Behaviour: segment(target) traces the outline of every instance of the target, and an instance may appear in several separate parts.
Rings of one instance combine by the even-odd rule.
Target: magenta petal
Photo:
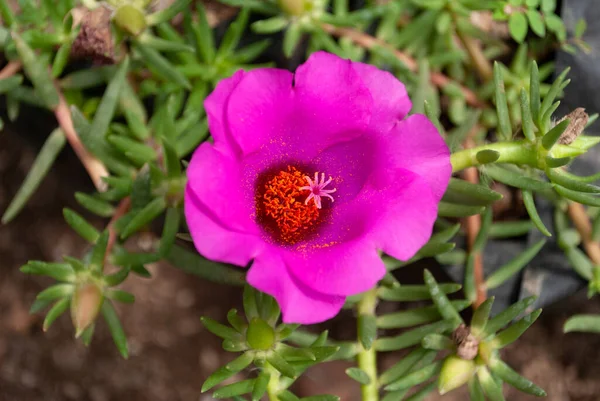
[[[306,120],[310,128],[301,140],[307,141],[309,145],[315,146],[322,143],[325,147],[338,142],[342,139],[353,138],[360,131],[366,129],[370,121],[373,107],[373,97],[350,61],[325,52],[319,51],[311,55],[306,62],[297,69],[295,76],[295,89],[302,120]],[[335,138],[341,134],[343,138]]]
[[[293,275],[307,286],[318,292],[336,295],[351,295],[369,290],[383,277],[386,271],[383,263],[376,249],[376,245],[366,238],[359,239],[330,246],[316,247],[308,247],[295,252],[286,253],[284,257],[286,263]]]
[[[247,281],[253,287],[274,297],[277,301],[282,311],[284,323],[312,324],[327,320],[335,316],[341,309],[345,301],[344,297],[321,294],[306,287],[297,281],[289,273],[278,249],[268,249],[256,258],[247,275]]]
[[[386,253],[397,259],[405,261],[413,257],[416,253],[431,237],[434,223],[437,217],[438,201],[427,181],[421,177],[407,170],[398,169],[394,171],[386,171],[384,180],[388,183],[385,189],[378,194],[378,199],[387,206],[379,211],[374,207],[372,211],[372,221],[374,225],[371,232],[380,248]]]
[[[423,115],[416,114],[408,117],[393,127],[390,133],[389,155],[389,163],[395,167],[407,169],[423,177],[429,184],[435,200],[439,201],[445,192],[452,172],[452,167],[450,161],[450,150],[432,123]]]
[[[218,149],[210,143],[204,142],[194,153],[187,170],[188,184],[198,199],[207,209],[213,215],[222,223],[233,230],[253,234],[258,233],[259,229],[252,217],[255,212],[251,193],[242,187],[243,183],[239,162],[224,150]]]
[[[186,221],[196,248],[201,255],[207,258],[215,261],[243,266],[247,265],[253,258],[261,252],[264,247],[264,242],[258,237],[254,235],[232,231],[218,223],[209,216],[210,212],[206,210],[204,206],[195,196],[190,187],[185,190],[184,206]]]
[[[265,68],[247,72],[230,98],[226,113],[228,117],[229,128],[234,135],[244,154],[252,153],[264,145],[278,145],[277,141],[281,142],[283,138],[287,137],[295,128],[290,122],[292,116],[294,95],[292,86],[293,74],[285,70]]]
[[[380,70],[374,66],[367,64],[355,62],[353,68],[360,76],[372,95],[374,104],[371,120],[371,126],[376,129],[386,132],[399,120],[403,119],[407,115],[411,108],[412,104],[403,83],[398,80],[394,75],[389,72]]]
[[[217,144],[224,145],[235,146],[235,141],[232,136],[228,131],[226,109],[230,96],[241,80],[244,75],[244,70],[239,70],[231,77],[223,80],[218,83],[213,91],[205,100],[204,105],[207,116],[209,128],[211,134]]]

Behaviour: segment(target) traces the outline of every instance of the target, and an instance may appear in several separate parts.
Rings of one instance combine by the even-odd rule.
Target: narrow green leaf
[[[402,285],[401,287],[392,289],[383,287],[378,289],[378,296],[382,299],[389,301],[404,302],[426,300],[431,299],[431,296],[427,286],[423,285]],[[454,293],[458,291],[463,287],[459,284],[453,283],[445,283],[439,285],[440,290],[447,294]]]
[[[59,103],[59,95],[54,85],[53,79],[49,72],[47,65],[42,58],[41,60],[29,46],[16,32],[12,32],[12,37],[15,43],[18,54],[27,75],[32,82],[36,92],[48,109],[54,109]]]
[[[523,188],[522,193],[523,200],[527,211],[533,223],[538,229],[541,233],[549,237],[553,235],[550,232],[545,226],[538,213],[536,208],[534,199],[532,191],[524,190]]]
[[[432,274],[426,269],[424,271],[424,279],[430,293],[432,299],[444,320],[448,321],[457,326],[463,321],[458,312],[452,305],[449,300],[439,286]]]
[[[565,174],[559,169],[547,169],[546,171],[549,179],[553,182],[563,187],[573,191],[587,193],[596,194],[600,194],[600,187],[594,185],[571,179],[570,177]]]
[[[468,384],[470,399],[470,401],[485,401],[485,396],[482,389],[478,379],[476,375],[469,380]]]
[[[112,304],[109,300],[104,300],[101,309],[102,314],[108,326],[109,330],[117,348],[122,356],[126,359],[128,358],[128,350],[127,339],[115,310]]]
[[[300,399],[288,390],[284,390],[278,394],[278,397],[279,401],[299,401]],[[232,1],[230,0],[224,0],[227,1]]]
[[[479,305],[473,314],[470,325],[472,333],[477,336],[480,333],[484,332],[486,324],[487,324],[492,306],[495,299],[496,298],[492,296],[487,299]]]
[[[124,84],[125,78],[129,68],[129,58],[126,57],[117,70],[108,85],[96,112],[89,131],[89,136],[97,138],[103,137],[106,133],[109,125],[113,118],[118,103],[120,92]]]
[[[222,283],[232,285],[241,286],[245,284],[245,277],[244,272],[206,259],[202,257],[195,252],[189,251],[175,244],[170,251],[165,257],[172,265],[184,271],[217,283]]]
[[[437,334],[429,334],[423,338],[421,343],[422,347],[427,349],[434,350],[454,350],[455,346],[454,342],[448,337],[443,335]]]
[[[482,213],[484,210],[484,206],[473,206],[461,205],[444,202],[443,201],[439,203],[438,211],[438,215],[442,217],[465,217]]]
[[[2,19],[4,25],[9,28],[15,23],[15,17],[12,9],[7,0],[0,0],[0,15]]]
[[[410,327],[435,321],[441,319],[441,315],[436,306],[425,306],[427,307],[416,308],[398,312],[391,313],[379,316],[376,321],[379,328],[399,328]],[[457,310],[461,311],[468,307],[471,303],[465,300],[456,300],[451,302],[452,307]]]
[[[191,82],[180,72],[165,58],[155,50],[139,42],[134,42],[134,48],[140,55],[150,69],[157,75],[166,81],[171,82],[187,89],[191,89]]]
[[[251,379],[249,380],[245,380],[230,384],[223,387],[215,391],[212,396],[216,399],[230,398],[235,396],[249,393],[253,390],[254,386],[255,379]]]
[[[542,239],[510,261],[496,270],[490,275],[488,277],[485,284],[488,289],[493,289],[498,287],[515,274],[525,267],[539,252],[546,243],[546,239]]]
[[[123,240],[135,232],[139,230],[144,226],[148,224],[161,214],[166,209],[166,202],[163,197],[159,197],[148,203],[145,207],[135,214],[135,215],[122,231],[120,236]]]
[[[302,28],[298,23],[289,25],[287,29],[284,34],[283,43],[283,51],[285,56],[289,58],[292,56],[294,51],[298,45],[302,37]]]
[[[247,25],[249,16],[249,12],[248,8],[242,8],[234,22],[230,24],[222,40],[219,48],[217,52],[217,57],[225,57],[231,55],[234,51],[238,44],[241,38],[243,32]]]
[[[531,64],[530,75],[530,98],[531,114],[534,122],[539,121],[540,107],[540,87],[539,72],[537,63],[534,59]]]
[[[491,226],[493,218],[493,211],[492,207],[487,207],[482,217],[482,221],[481,226],[472,247],[471,252],[478,252],[483,250],[487,241],[488,235],[489,230]]]
[[[240,340],[241,338],[240,333],[230,327],[224,325],[210,318],[206,317],[201,317],[201,321],[208,330],[214,334],[224,339],[235,340]]]
[[[398,362],[380,375],[379,382],[383,385],[387,385],[399,379],[416,366],[428,355],[437,354],[437,352],[433,352],[420,347],[415,349],[405,356]]]
[[[513,370],[511,368],[498,358],[492,358],[489,365],[490,369],[494,375],[498,376],[499,378],[521,391],[535,396],[542,397],[547,395],[545,391],[527,379],[523,377]]]
[[[204,6],[202,3],[197,3],[196,8],[198,17],[197,22],[191,25],[194,35],[196,47],[200,55],[205,63],[212,63],[215,57],[216,50],[215,49],[213,33],[211,28],[208,23]]]
[[[149,26],[156,25],[161,23],[170,21],[173,18],[179,13],[185,10],[190,2],[190,0],[175,0],[172,4],[165,8],[161,10],[146,16],[146,21]]]
[[[90,262],[91,265],[95,266],[95,268],[101,271],[103,268],[108,242],[109,236],[108,230],[106,230],[97,238],[94,248],[93,246]]]
[[[232,376],[236,374],[236,372],[230,371],[225,366],[220,368],[209,376],[203,384],[201,390],[202,393],[206,392],[216,385],[224,381]]]
[[[496,222],[491,225],[489,233],[489,238],[510,238],[514,237],[523,236],[527,234],[534,226],[532,222],[528,220],[523,220],[521,221],[510,221]]]
[[[600,333],[600,315],[583,314],[573,316],[566,321],[563,327],[563,331],[566,333],[573,332],[579,332]]]
[[[262,371],[257,377],[253,387],[251,397],[252,401],[259,401],[263,396],[267,390],[268,384],[271,377],[268,371]]]
[[[251,364],[254,358],[253,354],[249,352],[246,352],[234,360],[228,363],[225,367],[229,370],[235,372],[240,372]]]
[[[501,332],[497,334],[493,341],[494,347],[498,349],[502,348],[516,341],[537,319],[540,315],[542,311],[541,309],[537,309],[531,313]]]
[[[477,370],[477,376],[484,392],[490,401],[505,401],[501,385],[498,384],[491,375],[486,367],[483,367]]]
[[[37,156],[23,183],[6,210],[2,217],[2,223],[7,224],[15,218],[39,186],[41,182],[50,169],[56,158],[65,145],[66,140],[63,132],[59,129],[55,129],[50,135],[44,144]]]
[[[499,136],[505,140],[509,140],[512,136],[512,129],[509,114],[502,71],[498,62],[494,62],[494,75],[495,95],[495,99],[498,121],[498,130]],[[521,14],[516,13],[512,15],[520,15],[524,18]]]
[[[499,165],[487,165],[485,168],[485,173],[495,180],[514,187],[535,191],[540,191],[552,189],[553,185],[549,183],[523,175],[524,174],[511,169],[502,167]]]
[[[276,16],[271,18],[260,20],[252,23],[251,28],[254,32],[262,34],[268,34],[278,32],[285,28],[289,24],[288,19],[282,16]]]
[[[171,207],[167,209],[167,210],[159,247],[158,252],[159,255],[165,255],[169,253],[173,244],[174,244],[179,227],[180,226],[181,214],[178,208]]]
[[[300,401],[339,401],[340,397],[339,396],[331,395],[315,395],[317,396],[313,396],[305,397],[301,398]]]
[[[345,373],[351,378],[361,384],[366,385],[370,384],[371,380],[367,373],[365,372],[361,369],[356,367],[352,367],[345,370]]]
[[[385,391],[394,391],[398,390],[407,389],[422,383],[432,378],[441,371],[442,361],[438,361],[420,369],[415,372],[411,373],[396,381],[384,387]]]
[[[559,123],[555,126],[542,137],[542,144],[545,149],[551,149],[558,140],[570,123],[570,119],[566,119]]]
[[[157,156],[156,151],[151,147],[130,138],[118,135],[107,135],[107,141],[126,156],[127,158],[140,165],[156,160]]]
[[[535,131],[534,132],[535,127],[533,119],[529,101],[526,90],[522,87],[520,92],[521,106],[521,111],[522,127],[523,133],[527,140],[533,143],[536,140]]]
[[[272,352],[271,354],[267,356],[267,361],[278,371],[285,376],[294,379],[297,375],[293,366],[286,361],[276,352]]]
[[[23,83],[23,76],[21,75],[14,75],[6,78],[0,79],[0,94],[4,94],[13,90]]]
[[[572,157],[554,158],[548,155],[545,160],[546,160],[546,163],[547,167],[551,168],[555,168],[562,167],[568,164],[572,161]]]
[[[383,337],[376,340],[375,347],[378,351],[391,351],[406,348],[420,343],[423,337],[429,334],[436,333],[443,333],[452,330],[455,326],[453,322],[443,321],[438,322],[422,326],[421,326],[394,337]]]
[[[110,275],[105,275],[103,278],[104,283],[109,287],[117,286],[118,285],[122,283],[128,276],[130,271],[130,267],[126,267],[122,268],[117,272]]]
[[[75,192],[75,198],[80,205],[85,208],[89,211],[99,216],[104,217],[109,217],[113,215],[114,211],[114,207],[109,203],[103,200],[97,198],[93,196],[80,192]]]
[[[485,336],[491,335],[495,333],[500,329],[508,324],[514,319],[522,313],[534,302],[536,298],[535,296],[530,296],[532,297],[525,298],[515,303],[494,317],[488,320],[488,322],[485,327]]]
[[[70,304],[70,297],[64,297],[55,303],[49,311],[46,316],[43,323],[43,331],[47,331],[56,319],[66,311]]]
[[[589,281],[592,280],[593,263],[587,256],[587,255],[577,248],[575,247],[564,250],[566,256],[573,268],[581,277]]]
[[[46,275],[60,281],[70,282],[74,281],[75,277],[74,271],[71,265],[67,263],[51,263],[39,261],[30,261],[19,269],[21,272],[27,274],[42,275]]]
[[[58,78],[62,74],[68,62],[71,51],[72,43],[70,40],[61,45],[56,53],[52,66],[52,78]]]
[[[71,228],[87,241],[94,244],[100,235],[99,231],[89,223],[81,216],[72,210],[68,208],[63,208],[63,215],[65,220],[71,227]]]
[[[556,185],[555,188],[556,192],[566,198],[579,203],[584,204],[589,206],[600,207],[600,197],[571,190],[558,185]]]
[[[60,298],[66,297],[72,294],[74,288],[72,284],[56,284],[47,288],[41,292],[37,295],[36,300],[47,301],[51,301]]]
[[[485,186],[478,184],[474,184],[464,180],[455,178],[451,178],[446,192],[444,195],[443,200],[447,202],[470,205],[482,206],[486,206],[503,198],[502,194],[492,190]]]
[[[551,86],[548,91],[541,104],[540,109],[540,114],[538,117],[538,126],[541,126],[542,122],[539,118],[550,110],[556,98],[563,87],[564,81],[566,77],[570,70],[570,67],[567,67],[556,79]]]
[[[110,290],[106,290],[105,295],[108,298],[119,302],[126,303],[134,303],[135,301],[135,296],[132,294],[128,292],[122,290],[116,289],[108,289]]]

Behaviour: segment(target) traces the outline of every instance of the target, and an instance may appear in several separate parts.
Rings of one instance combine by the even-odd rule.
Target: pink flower
[[[195,152],[189,165],[185,202],[186,219],[197,250],[208,259],[244,266],[253,261],[246,278],[252,286],[275,297],[282,310],[284,322],[309,324],[327,320],[339,312],[347,296],[370,290],[386,273],[378,250],[402,261],[411,258],[430,238],[439,202],[448,184],[451,172],[448,148],[432,123],[423,115],[406,116],[412,106],[404,86],[392,75],[367,64],[352,62],[324,52],[317,52],[293,74],[281,69],[259,69],[248,72],[241,71],[221,82],[204,103],[214,144],[204,143]]]

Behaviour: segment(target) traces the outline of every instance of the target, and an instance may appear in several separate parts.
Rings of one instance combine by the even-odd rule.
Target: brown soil
[[[201,384],[209,374],[234,356],[220,350],[220,341],[201,326],[199,317],[205,315],[222,320],[228,308],[241,306],[239,290],[202,281],[163,264],[151,265],[152,279],[130,278],[124,287],[136,295],[136,303],[118,309],[130,341],[131,357],[125,361],[119,356],[104,325],[99,324],[89,350],[74,339],[70,318],[62,316],[46,334],[41,331],[41,315],[29,316],[28,309],[36,294],[52,281],[24,275],[17,270],[29,259],[58,260],[64,255],[80,255],[86,245],[64,224],[61,211],[64,206],[77,207],[72,198],[74,190],[90,190],[91,186],[75,158],[67,150],[20,216],[7,226],[0,226],[0,401],[65,401],[69,400],[92,401],[128,400],[133,401],[209,401],[211,397],[200,393]],[[507,349],[504,355],[509,364],[548,390],[550,401],[600,401],[600,336],[581,334],[561,335],[561,327],[567,317],[575,313],[600,312],[600,302],[578,295],[546,310],[542,317],[524,336],[521,341]],[[0,211],[5,209],[34,159],[35,151],[15,135],[5,132],[0,135]],[[298,383],[296,393],[304,395],[328,392],[340,395],[344,401],[360,399],[358,385],[345,378],[344,370],[350,363],[334,362],[313,368]],[[333,336],[353,337],[352,321],[347,313],[331,324]],[[468,397],[460,390],[443,397],[431,396],[429,400],[464,400]],[[507,400],[522,401],[535,399],[509,389]],[[383,356],[382,364],[388,366],[401,356],[392,354]],[[96,220],[98,227],[106,222]]]

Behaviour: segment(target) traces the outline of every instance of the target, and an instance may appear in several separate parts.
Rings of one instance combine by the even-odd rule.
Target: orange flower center
[[[305,202],[311,191],[304,188],[307,182],[304,174],[295,167],[288,166],[286,170],[282,170],[266,181],[263,188],[259,188],[257,199],[257,206],[259,215],[276,237],[289,244],[293,244],[299,241],[314,228],[319,218],[320,211],[315,202]]]

